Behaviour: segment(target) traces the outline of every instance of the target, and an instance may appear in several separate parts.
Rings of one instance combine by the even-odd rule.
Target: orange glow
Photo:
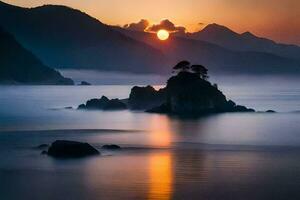
[[[166,153],[164,153],[154,154],[150,159],[150,176],[149,199],[156,199],[167,200],[171,199],[173,179],[172,178],[172,163],[170,151]]]
[[[159,30],[157,33],[157,35],[158,39],[163,40],[163,41],[168,39],[169,37],[169,32],[165,30],[161,29],[163,30]]]
[[[141,19],[147,19],[151,22],[158,22],[164,19],[168,19],[178,25],[185,26],[189,32],[200,30],[207,24],[214,23],[224,25],[240,33],[249,31],[259,36],[268,37],[277,41],[300,44],[300,39],[299,35],[300,29],[300,0],[262,0],[258,1],[248,0],[222,0],[216,1],[194,0],[158,0],[149,1],[145,0],[136,1],[132,0],[113,0],[107,1],[91,0],[85,1],[63,0],[4,0],[4,2],[15,4],[21,6],[29,7],[40,6],[44,4],[60,4],[69,6],[83,11],[107,24],[116,25],[122,25],[138,21]]]

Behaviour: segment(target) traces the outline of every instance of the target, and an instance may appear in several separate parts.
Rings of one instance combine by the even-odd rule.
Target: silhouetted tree
[[[207,80],[209,78],[208,73],[208,69],[205,67],[201,65],[193,65],[192,64],[191,69],[194,73],[199,75],[200,77],[201,78],[205,80]]]
[[[190,62],[185,60],[183,61],[182,61],[175,65],[173,68],[175,71],[188,71],[190,68]]]

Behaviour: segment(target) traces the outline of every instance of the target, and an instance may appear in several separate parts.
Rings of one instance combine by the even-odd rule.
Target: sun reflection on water
[[[169,152],[163,152],[165,153],[155,154],[151,155],[150,159],[149,170],[149,194],[148,199],[154,199],[167,200],[171,199],[172,190],[173,186],[172,169],[172,162],[171,153]]]

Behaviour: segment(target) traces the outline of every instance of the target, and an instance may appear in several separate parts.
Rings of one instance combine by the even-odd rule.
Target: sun
[[[167,40],[168,39],[170,34],[169,33],[169,32],[163,29],[162,29],[158,31],[157,34],[158,39],[163,40]]]

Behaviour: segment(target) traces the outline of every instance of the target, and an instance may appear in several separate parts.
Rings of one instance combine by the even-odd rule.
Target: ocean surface
[[[200,199],[211,200],[300,199],[300,84],[290,87],[277,83],[252,85],[246,84],[223,84],[219,86],[229,98],[240,104],[262,111],[273,109],[279,113],[233,113],[212,115],[194,119],[185,119],[163,115],[126,111],[80,111],[75,109],[80,104],[91,98],[105,96],[112,98],[127,98],[132,86],[126,85],[84,86],[0,86],[0,200],[38,199],[75,200],[113,199]],[[88,142],[100,150],[101,156],[75,160],[58,160],[40,154],[42,150],[35,148],[41,144],[49,144],[58,139],[62,139]],[[100,149],[103,144],[118,144],[124,148],[120,151],[104,151]],[[71,105],[74,109],[64,109]]]

